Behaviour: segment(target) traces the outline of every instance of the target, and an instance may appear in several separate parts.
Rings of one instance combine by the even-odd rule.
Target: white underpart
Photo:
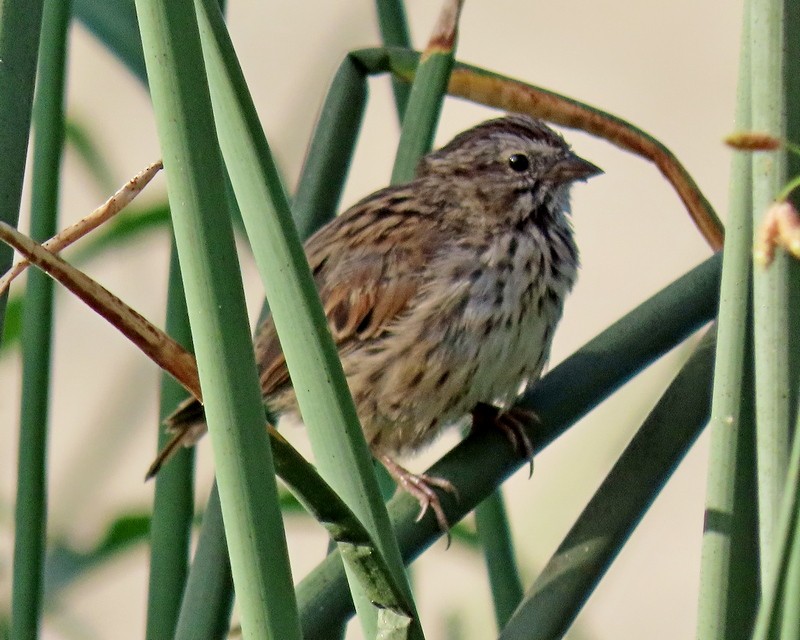
[[[537,228],[529,238],[521,240],[510,271],[504,276],[491,269],[475,284],[474,291],[486,286],[493,292],[498,278],[504,277],[505,283],[501,316],[503,320],[478,346],[478,368],[471,382],[470,389],[461,409],[466,412],[478,402],[493,402],[507,406],[517,395],[521,384],[530,378],[538,377],[549,354],[554,326],[561,314],[563,302],[575,278],[575,269],[563,267],[556,278],[549,269],[549,252],[548,243]],[[482,324],[497,310],[482,303],[484,296],[478,295],[465,311],[465,320]],[[489,266],[494,266],[507,255],[508,240],[503,239],[493,245],[483,258]],[[525,301],[520,299],[533,276],[524,267],[532,258],[534,266],[534,275],[538,276],[532,299]],[[564,265],[568,259],[568,250],[557,236],[549,241],[555,245]],[[548,252],[545,273],[537,274],[541,251]],[[558,303],[554,304],[546,298],[548,288],[557,293]],[[509,315],[513,319],[511,327],[507,328],[504,321]],[[517,322],[522,306],[526,309]],[[540,310],[539,300],[545,298]]]

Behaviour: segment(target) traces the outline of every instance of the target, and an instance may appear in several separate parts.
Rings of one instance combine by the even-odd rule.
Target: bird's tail
[[[189,398],[178,406],[176,410],[163,421],[172,437],[159,453],[149,468],[145,477],[146,481],[154,477],[165,463],[178,451],[181,446],[186,447],[193,446],[207,431],[204,412],[202,404],[194,398]]]

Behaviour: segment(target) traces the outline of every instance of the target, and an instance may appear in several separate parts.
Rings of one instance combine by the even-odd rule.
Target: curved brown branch
[[[83,273],[9,225],[0,221],[0,239],[21,253],[30,261],[68,289],[114,326],[160,367],[169,373],[196,398],[201,399],[201,391],[195,358],[178,343],[109,291]]]

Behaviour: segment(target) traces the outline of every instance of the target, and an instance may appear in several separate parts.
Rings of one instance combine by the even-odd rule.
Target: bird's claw
[[[438,495],[432,487],[437,487],[452,494],[458,499],[458,492],[455,486],[446,479],[425,474],[415,474],[409,471],[387,456],[381,454],[380,459],[392,477],[402,489],[414,497],[420,505],[420,511],[416,519],[417,523],[421,520],[429,508],[433,511],[440,529],[447,537],[448,548],[451,540],[449,531],[450,526],[443,509]]]
[[[473,427],[481,427],[485,426],[500,429],[512,445],[517,454],[529,461],[529,477],[533,475],[534,458],[535,450],[526,430],[526,425],[532,422],[540,423],[540,419],[535,412],[517,407],[513,407],[506,410],[502,410],[492,405],[480,402],[472,411],[473,421]]]

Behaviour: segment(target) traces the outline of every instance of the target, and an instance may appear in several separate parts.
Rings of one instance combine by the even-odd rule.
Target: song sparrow
[[[322,228],[306,242],[306,252],[369,447],[399,484],[419,500],[422,515],[430,505],[444,530],[448,524],[432,486],[455,490],[447,480],[412,474],[394,461],[394,456],[411,453],[431,442],[443,429],[469,414],[501,426],[531,456],[528,439],[514,434],[515,418],[505,410],[526,381],[538,378],[549,354],[553,333],[576,275],[579,256],[568,217],[570,184],[601,173],[597,167],[572,153],[562,137],[536,119],[515,115],[488,121],[456,136],[450,143],[420,160],[415,180],[371,194]],[[275,414],[297,413],[297,403],[273,323],[268,318],[257,330],[255,347],[265,401]],[[167,421],[178,435],[151,467],[150,477],[178,444],[192,444],[205,430],[201,407],[196,401],[186,403]],[[502,410],[487,406],[498,402]]]

